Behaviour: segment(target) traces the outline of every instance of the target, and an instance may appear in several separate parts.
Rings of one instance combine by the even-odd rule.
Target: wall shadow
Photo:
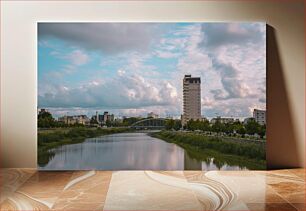
[[[294,131],[293,118],[290,110],[290,106],[284,73],[275,34],[275,29],[271,26],[267,25],[267,97],[267,143],[266,145],[267,169],[292,168],[299,167],[299,159],[297,147],[297,139]]]

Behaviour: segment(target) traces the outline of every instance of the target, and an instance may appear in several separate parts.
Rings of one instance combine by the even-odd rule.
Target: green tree
[[[209,121],[207,120],[202,120],[204,121],[198,120],[194,120],[192,119],[187,122],[186,127],[187,129],[192,131],[196,130],[209,131],[211,130],[209,123]]]
[[[90,120],[90,124],[98,124],[98,120],[97,122],[96,118],[92,117]]]
[[[178,130],[182,127],[181,120],[178,120],[168,119],[166,120],[165,121],[165,126],[166,130],[170,130],[175,129],[173,130]]]
[[[225,128],[224,124],[222,123],[221,122],[221,121],[217,119],[216,121],[212,126],[212,131],[217,133],[224,132]]]
[[[260,132],[260,126],[261,128],[260,124],[259,124],[254,120],[250,120],[250,122],[249,120],[245,126],[246,133],[250,135],[254,135],[255,133],[259,134]]]
[[[246,131],[243,125],[241,125],[237,128],[236,132],[237,130],[237,133],[242,134],[240,135],[245,135]]]
[[[105,124],[106,124],[107,127],[111,127],[112,126],[112,122],[110,120],[106,120]]]
[[[208,120],[204,120],[200,122],[200,126],[199,129],[203,131],[210,131],[211,129],[210,125]]]
[[[188,121],[186,125],[186,128],[189,130],[193,131],[197,129],[196,126],[196,122],[192,119]]]
[[[174,124],[173,129],[176,130],[180,130],[182,126],[181,121],[182,120],[174,120]]]
[[[165,126],[166,130],[171,130],[174,126],[175,123],[173,119],[169,119],[165,120]]]
[[[266,125],[261,125],[259,129],[259,132],[258,133],[262,139],[266,134]]]
[[[56,123],[51,113],[45,110],[43,110],[39,112],[38,117],[38,127],[41,128],[48,128],[56,126]]]
[[[232,123],[225,123],[224,125],[223,132],[225,132],[227,134],[232,134],[234,130],[234,124]]]

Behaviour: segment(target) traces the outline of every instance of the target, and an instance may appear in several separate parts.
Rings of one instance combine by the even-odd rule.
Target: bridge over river
[[[144,119],[136,122],[129,127],[136,129],[141,129],[160,130],[165,128],[165,118],[147,118],[149,119]]]

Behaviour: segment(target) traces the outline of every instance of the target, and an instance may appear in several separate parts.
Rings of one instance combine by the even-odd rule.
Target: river
[[[225,162],[221,162],[222,164],[212,157],[201,159],[193,157],[191,153],[187,151],[175,144],[166,142],[162,140],[148,136],[147,133],[121,133],[86,139],[83,143],[65,145],[48,151],[49,156],[46,164],[37,166],[40,170],[88,170],[92,169],[101,170],[247,170],[246,166],[236,165],[229,165]]]

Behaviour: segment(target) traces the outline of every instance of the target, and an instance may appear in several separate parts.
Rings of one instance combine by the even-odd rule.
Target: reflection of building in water
[[[184,170],[202,170],[202,161],[199,161],[190,157],[186,151],[185,149],[184,151]]]

